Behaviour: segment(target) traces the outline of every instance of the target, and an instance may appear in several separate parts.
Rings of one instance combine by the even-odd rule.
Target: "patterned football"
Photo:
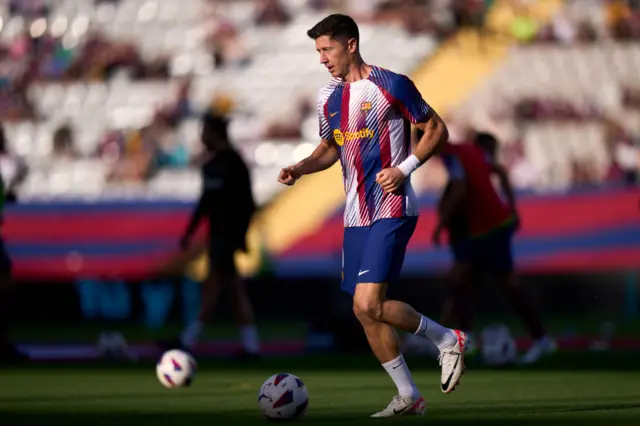
[[[306,386],[299,378],[294,375],[286,373],[279,373],[268,378],[263,384],[258,395],[258,401],[259,409],[266,418],[273,420],[292,420],[301,417],[306,411],[308,404],[308,392]]]
[[[161,384],[167,388],[179,388],[189,386],[194,378],[197,368],[197,364],[191,355],[181,350],[173,349],[164,353],[156,365],[156,370],[157,376]]]

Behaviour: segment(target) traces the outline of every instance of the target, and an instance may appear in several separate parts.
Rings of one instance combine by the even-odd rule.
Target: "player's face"
[[[320,55],[320,61],[327,69],[333,77],[345,77],[350,68],[351,59],[356,50],[357,46],[355,39],[347,41],[340,41],[327,36],[321,36],[315,40],[316,45],[316,49]]]

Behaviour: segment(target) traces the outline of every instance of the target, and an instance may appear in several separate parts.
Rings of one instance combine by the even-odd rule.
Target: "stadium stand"
[[[548,25],[539,26],[530,37],[513,46],[504,63],[457,111],[457,118],[480,127],[489,127],[498,132],[505,143],[506,159],[517,187],[548,191],[566,190],[572,187],[624,181],[633,184],[637,183],[637,172],[640,162],[638,143],[640,135],[640,110],[632,100],[638,88],[637,71],[640,67],[640,47],[637,43],[639,15],[637,2],[569,1]]]
[[[369,61],[409,74],[435,52],[440,41],[458,27],[521,42],[511,47],[505,61],[451,115],[452,135],[464,135],[465,127],[489,127],[499,133],[505,143],[504,158],[519,188],[556,191],[579,184],[636,179],[638,150],[635,145],[640,129],[635,73],[640,66],[640,48],[627,41],[638,37],[638,15],[636,2],[570,1],[548,24],[531,14],[527,1],[503,1],[514,14],[502,28],[477,27],[478,20],[461,12],[485,13],[468,5],[490,3],[473,1],[387,2],[274,1],[140,0],[101,1],[37,0],[8,2],[0,7],[3,82],[1,112],[12,153],[24,158],[31,170],[21,192],[22,199],[81,198],[163,198],[192,199],[198,192],[198,113],[209,107],[232,115],[231,135],[253,167],[256,197],[264,204],[281,189],[272,178],[280,167],[306,155],[315,145],[317,126],[313,105],[317,89],[328,80],[304,31],[329,11],[342,9],[355,14],[362,23],[363,54]],[[430,18],[426,22],[416,19],[420,11]],[[54,137],[66,125],[71,131]],[[434,186],[417,182],[418,189]],[[427,178],[438,186],[441,178]]]
[[[303,1],[273,2],[211,2],[200,0],[160,0],[84,1],[54,0],[30,3],[31,9],[20,8],[21,1],[0,7],[2,23],[1,41],[7,48],[4,62],[15,61],[9,96],[16,98],[19,89],[25,104],[4,114],[11,151],[25,158],[32,170],[22,190],[22,199],[49,199],[53,197],[110,198],[169,198],[191,199],[199,192],[199,176],[190,159],[198,154],[198,113],[211,106],[232,114],[232,136],[253,167],[256,197],[263,204],[279,189],[273,178],[278,169],[312,150],[317,131],[317,123],[313,106],[317,90],[328,80],[304,32],[328,11],[315,11]],[[411,34],[399,25],[380,25],[373,22],[361,25],[364,55],[374,62],[407,73],[436,49],[436,39],[428,34]],[[57,128],[70,126],[73,150],[63,148],[65,143],[53,141]],[[269,7],[285,8],[279,13],[269,12]],[[25,80],[18,89],[17,80]]]

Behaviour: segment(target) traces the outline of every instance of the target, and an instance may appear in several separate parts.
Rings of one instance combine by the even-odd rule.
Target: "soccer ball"
[[[302,381],[297,377],[293,375],[285,373],[281,373],[269,377],[263,384],[258,395],[258,401],[259,409],[266,418],[273,420],[292,420],[301,417],[306,411],[308,404],[308,392],[306,387]]]
[[[177,388],[189,386],[192,381],[197,369],[197,364],[191,355],[181,350],[174,349],[168,351],[163,354],[156,366],[156,374],[161,384],[167,388]]]
[[[483,360],[487,365],[496,366],[501,366],[514,363],[517,356],[517,350],[516,343],[507,326],[500,324],[485,327],[482,332],[482,346],[481,351]]]

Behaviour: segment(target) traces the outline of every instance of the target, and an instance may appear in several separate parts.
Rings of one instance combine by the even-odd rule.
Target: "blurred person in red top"
[[[534,363],[543,355],[555,350],[556,344],[546,333],[537,310],[520,287],[515,273],[512,249],[512,239],[520,224],[514,193],[506,171],[496,160],[497,140],[492,134],[478,132],[473,143],[459,144],[447,144],[440,153],[449,174],[449,182],[439,204],[440,221],[434,232],[434,243],[439,246],[441,232],[447,229],[454,261],[450,274],[451,293],[443,311],[443,317],[457,316],[462,330],[471,330],[473,324],[472,307],[473,282],[489,273],[525,324],[535,343],[520,361],[524,363]],[[499,178],[501,188],[506,199],[505,203],[491,181],[494,175]]]

